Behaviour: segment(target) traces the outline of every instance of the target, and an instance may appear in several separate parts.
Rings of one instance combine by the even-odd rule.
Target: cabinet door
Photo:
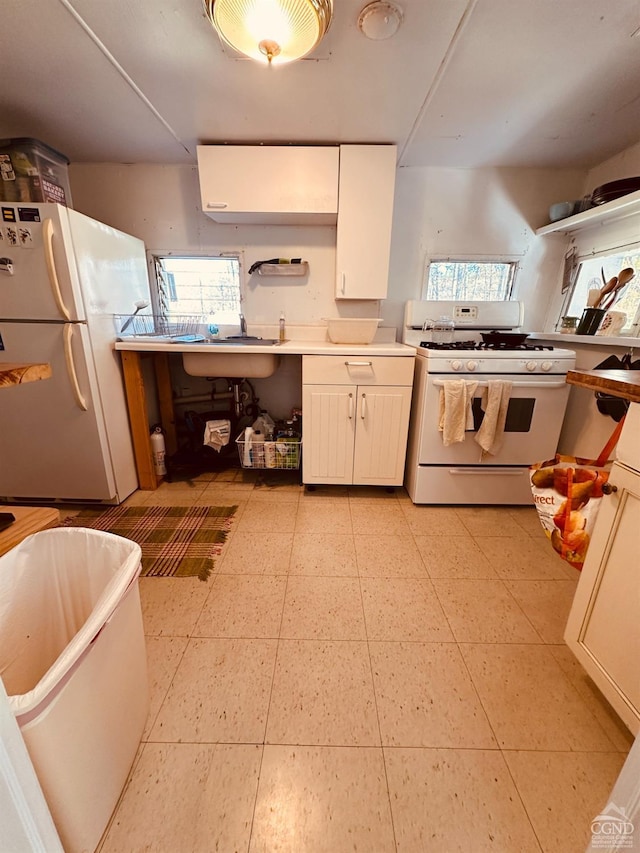
[[[197,147],[199,176],[203,211],[216,221],[231,223],[279,224],[335,224],[337,213],[339,150],[337,146],[233,146],[205,145]]]
[[[396,146],[344,145],[340,147],[339,197],[336,252],[336,299],[384,299],[387,293],[396,163]]]
[[[354,439],[356,416],[356,387],[345,385],[303,385],[303,483],[348,484],[352,483]]]
[[[585,669],[633,733],[640,732],[640,575],[637,556],[640,549],[640,474],[617,463],[612,468],[609,483],[618,488],[616,492],[604,498],[600,509],[566,629],[565,640]]]
[[[411,397],[411,388],[390,386],[358,386],[357,394],[356,442],[355,446],[353,484],[384,485],[389,486],[402,485],[403,481]]]

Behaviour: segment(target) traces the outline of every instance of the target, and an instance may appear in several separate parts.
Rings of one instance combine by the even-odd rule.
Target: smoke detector
[[[392,37],[398,29],[403,19],[402,10],[394,4],[385,0],[376,0],[363,8],[358,19],[358,29],[368,38],[374,40],[383,40]]]

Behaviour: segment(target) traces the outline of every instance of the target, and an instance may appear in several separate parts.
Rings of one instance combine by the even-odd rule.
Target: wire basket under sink
[[[114,322],[118,336],[126,337],[133,336],[162,336],[171,337],[198,333],[200,327],[204,321],[202,316],[196,315],[178,315],[166,316],[158,314],[141,314],[133,315],[114,315]]]

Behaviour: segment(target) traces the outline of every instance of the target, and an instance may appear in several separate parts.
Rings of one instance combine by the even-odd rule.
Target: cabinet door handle
[[[361,409],[361,419],[365,419],[366,409],[366,394],[362,392]]]
[[[208,202],[207,204],[207,208],[210,209],[224,209],[228,207],[228,203],[222,202]]]
[[[351,419],[353,418],[353,394],[349,393],[348,397],[349,399],[348,414],[348,418]]]
[[[609,495],[618,491],[618,487],[610,482],[604,482],[601,487],[602,492],[606,495]]]
[[[341,274],[341,293],[344,295],[346,292],[346,275],[343,271]]]
[[[349,367],[351,366],[368,367],[372,367],[372,361],[345,361],[344,364]]]

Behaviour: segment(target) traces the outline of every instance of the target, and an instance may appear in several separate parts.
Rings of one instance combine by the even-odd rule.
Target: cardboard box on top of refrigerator
[[[24,202],[52,202],[72,207],[68,171],[69,161],[67,157],[44,143],[31,138],[0,139],[0,201],[19,203]]]

